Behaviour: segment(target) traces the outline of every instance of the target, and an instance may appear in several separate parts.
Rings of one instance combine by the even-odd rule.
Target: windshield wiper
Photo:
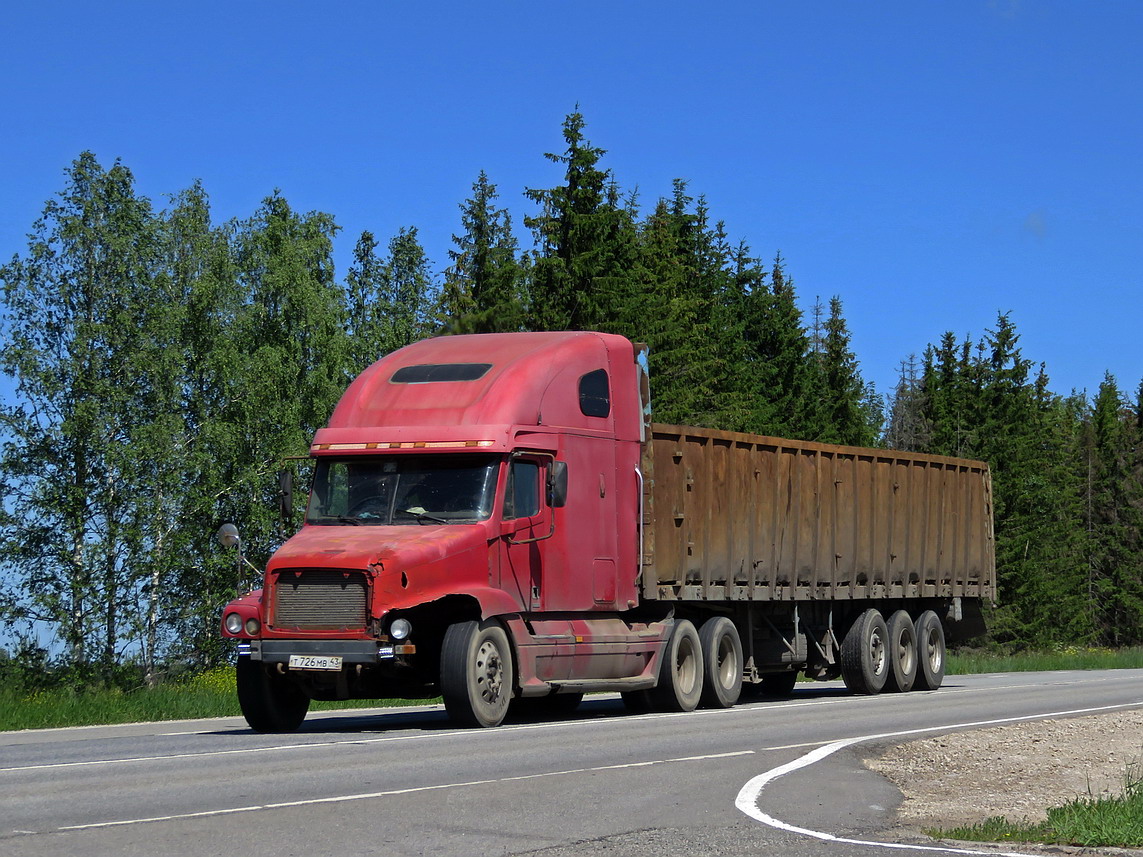
[[[445,520],[427,513],[422,510],[410,509],[404,509],[401,513],[412,515],[422,524],[428,521],[443,524],[448,524],[449,522]]]

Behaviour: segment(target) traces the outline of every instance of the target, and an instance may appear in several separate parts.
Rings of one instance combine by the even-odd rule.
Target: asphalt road
[[[38,855],[397,855],[542,855],[546,857],[646,855],[865,855],[894,853],[888,828],[900,794],[881,778],[863,768],[859,759],[889,744],[987,722],[1143,707],[1143,670],[952,676],[938,692],[853,698],[837,683],[799,686],[790,700],[673,715],[629,715],[617,698],[588,698],[573,718],[479,730],[454,730],[437,707],[313,714],[296,735],[257,735],[239,719],[0,733],[0,854],[10,857]]]

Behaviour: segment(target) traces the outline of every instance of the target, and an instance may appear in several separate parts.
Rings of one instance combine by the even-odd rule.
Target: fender
[[[244,631],[237,634],[229,632],[225,626],[225,620],[228,615],[236,613],[241,617],[243,628],[248,619],[254,619],[261,623],[261,606],[263,589],[259,588],[229,602],[222,612],[222,634],[225,638],[238,639],[247,639],[251,636]]]

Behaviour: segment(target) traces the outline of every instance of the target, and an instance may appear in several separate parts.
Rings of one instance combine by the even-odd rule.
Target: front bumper
[[[333,656],[342,658],[343,664],[377,664],[394,659],[399,656],[413,654],[416,648],[411,644],[369,640],[249,640],[238,643],[238,655],[247,655],[254,661],[269,663],[288,663],[291,655]]]

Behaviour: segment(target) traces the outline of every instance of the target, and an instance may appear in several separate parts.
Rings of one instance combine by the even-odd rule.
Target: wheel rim
[[[931,672],[935,674],[940,671],[942,664],[942,657],[941,648],[939,642],[939,636],[935,630],[930,629],[925,638],[925,658]]]
[[[476,681],[480,697],[487,705],[494,705],[500,698],[503,682],[503,666],[499,649],[492,641],[486,640],[479,647],[475,661],[475,667]]]
[[[688,640],[684,640],[677,650],[675,671],[678,678],[678,686],[685,694],[693,691],[697,683],[697,666],[696,662],[697,654]]]
[[[909,641],[906,635],[902,634],[898,643],[897,652],[897,659],[904,673],[909,674],[915,669],[915,656],[913,647],[909,643]]]
[[[727,635],[721,639],[717,655],[717,673],[719,681],[722,687],[729,688],[733,686],[737,671],[736,657],[732,641]]]
[[[886,667],[886,649],[885,642],[881,634],[874,630],[869,639],[869,660],[870,666],[874,675],[881,675],[884,671]]]

